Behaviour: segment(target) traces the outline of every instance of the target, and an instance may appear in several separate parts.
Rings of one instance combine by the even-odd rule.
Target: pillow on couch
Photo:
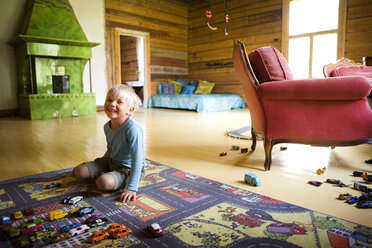
[[[214,83],[211,83],[207,81],[199,80],[197,88],[195,92],[193,93],[196,94],[210,94],[214,86]]]
[[[163,92],[162,83],[158,82],[157,85],[157,94],[163,94]]]
[[[174,94],[180,94],[182,89],[183,84],[180,82],[175,81],[171,80],[168,80],[168,84],[169,84],[173,85],[174,89]]]
[[[191,85],[185,84],[187,85],[184,85],[182,89],[181,94],[194,94],[194,93],[196,89],[196,84]]]
[[[162,86],[163,94],[174,94],[174,86],[172,84],[162,83]]]

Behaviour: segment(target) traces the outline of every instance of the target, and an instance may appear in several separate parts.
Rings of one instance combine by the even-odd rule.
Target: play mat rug
[[[251,126],[244,126],[244,127],[236,129],[229,130],[225,132],[225,135],[233,138],[247,140],[252,140],[251,133]],[[257,137],[256,136],[256,140],[262,140],[261,138]]]
[[[0,216],[21,211],[23,217],[3,225],[0,237],[0,247],[89,247],[94,246],[86,241],[95,231],[104,230],[112,223],[123,224],[133,232],[119,239],[108,238],[94,245],[97,247],[166,247],[170,248],[187,247],[284,247],[371,247],[372,228],[364,226],[327,215],[205,178],[148,160],[146,175],[141,183],[136,201],[129,203],[116,202],[121,192],[105,194],[96,191],[93,185],[84,181],[79,181],[72,177],[71,170],[63,170],[0,182]],[[104,224],[90,229],[86,232],[73,237],[61,237],[63,226],[74,224],[83,225],[91,215],[102,214],[108,221]],[[69,210],[81,206],[92,206],[96,211],[81,217],[75,214],[68,214]],[[154,238],[147,230],[147,224],[158,223],[165,234]],[[61,202],[68,196],[83,196],[83,200],[72,206]],[[50,221],[48,213],[59,209],[67,214]],[[7,235],[14,236],[11,240]]]

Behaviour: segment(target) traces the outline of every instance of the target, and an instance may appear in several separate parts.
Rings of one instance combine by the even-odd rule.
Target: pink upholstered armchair
[[[273,47],[264,47],[254,50],[247,56],[244,44],[240,41],[235,41],[234,48],[234,65],[243,88],[251,116],[252,150],[255,150],[257,136],[263,139],[265,154],[265,170],[270,170],[272,147],[279,143],[293,143],[326,146],[348,146],[366,143],[372,143],[372,110],[369,106],[366,98],[371,90],[371,83],[364,77],[341,77],[317,79],[304,79],[298,80],[294,79],[286,60],[280,52]]]

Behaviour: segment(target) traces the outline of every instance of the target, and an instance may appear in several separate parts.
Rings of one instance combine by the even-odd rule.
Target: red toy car
[[[154,224],[149,224],[147,227],[148,231],[155,237],[158,237],[163,235],[163,231],[158,223],[152,223]]]

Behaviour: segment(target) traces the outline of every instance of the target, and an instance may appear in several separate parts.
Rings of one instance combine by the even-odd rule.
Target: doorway
[[[125,84],[134,89],[136,93],[140,98],[143,104],[142,106],[146,107],[151,90],[150,61],[149,33],[139,31],[120,28],[115,28],[115,84]]]

